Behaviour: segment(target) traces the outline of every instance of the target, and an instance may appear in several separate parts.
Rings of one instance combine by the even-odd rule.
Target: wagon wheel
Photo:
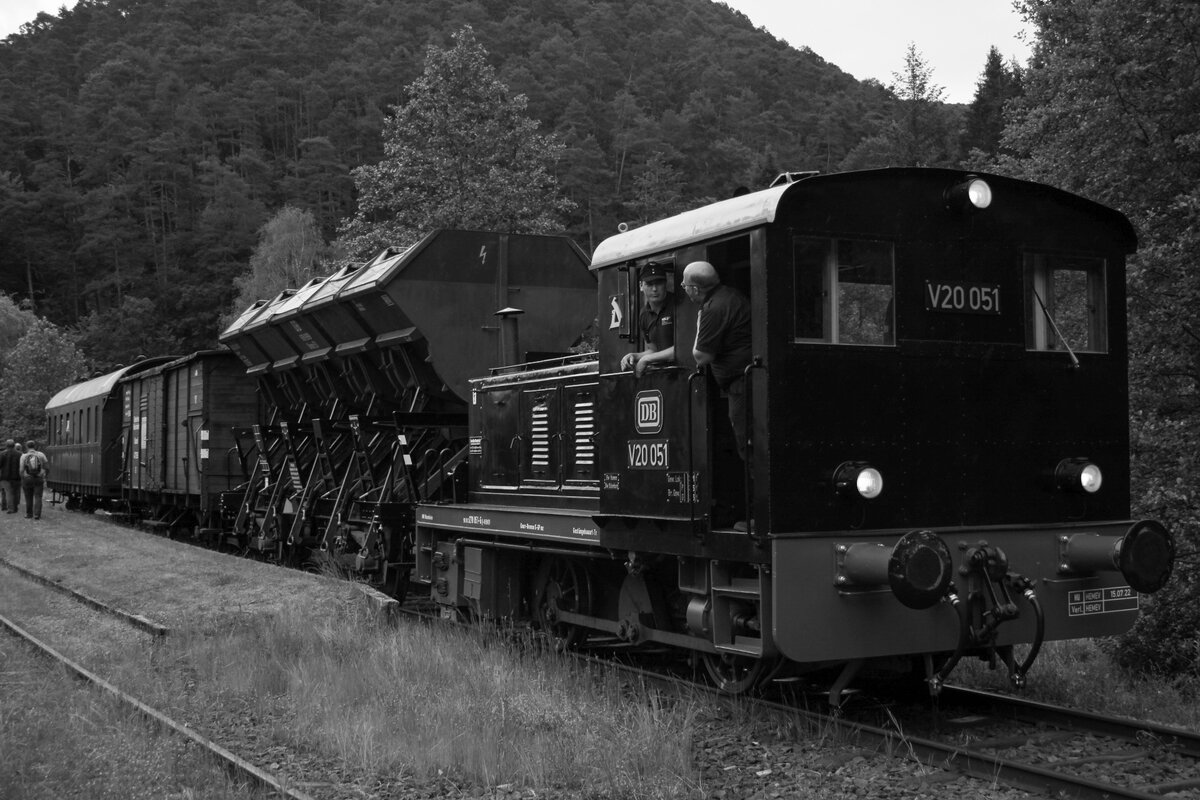
[[[578,626],[558,621],[559,610],[587,614],[591,613],[592,590],[588,573],[584,568],[565,558],[556,556],[549,559],[540,570],[542,577],[535,607],[539,625],[549,636],[553,647],[557,652],[566,649],[577,643],[583,632]]]
[[[703,659],[705,667],[710,677],[722,692],[733,695],[742,694],[752,689],[761,682],[773,675],[779,665],[778,660],[769,658],[755,658],[727,653],[703,653]]]

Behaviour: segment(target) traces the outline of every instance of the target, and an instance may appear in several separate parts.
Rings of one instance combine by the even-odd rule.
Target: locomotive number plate
[[[665,439],[658,440],[637,440],[627,441],[627,468],[634,469],[667,470],[669,466],[668,448],[669,440]]]
[[[972,283],[925,281],[925,308],[929,311],[999,315],[1001,311],[1000,302],[1000,290],[998,285]]]

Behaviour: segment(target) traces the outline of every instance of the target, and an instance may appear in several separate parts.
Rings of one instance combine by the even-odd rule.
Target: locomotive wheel
[[[540,571],[542,578],[536,604],[537,618],[540,626],[549,636],[553,648],[558,651],[570,648],[578,642],[583,632],[578,626],[558,621],[557,612],[561,610],[579,613],[591,613],[591,591],[590,578],[585,569],[565,558],[555,556],[547,560]]]
[[[703,659],[705,667],[711,679],[722,692],[733,695],[742,694],[752,689],[766,678],[773,674],[779,663],[773,659],[765,658],[758,659],[727,653],[703,653]]]

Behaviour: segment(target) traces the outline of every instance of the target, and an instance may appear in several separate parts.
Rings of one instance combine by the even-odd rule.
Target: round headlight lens
[[[1100,468],[1094,464],[1087,464],[1080,472],[1079,479],[1081,488],[1086,492],[1093,493],[1099,490],[1101,486],[1103,478]]]
[[[988,207],[992,200],[992,192],[989,185],[982,179],[971,180],[967,188],[967,195],[970,202],[973,206],[979,209],[984,209]]]
[[[883,489],[883,479],[879,471],[872,467],[868,467],[861,470],[856,477],[856,486],[857,490],[861,496],[867,499],[872,499],[878,497],[881,493]]]

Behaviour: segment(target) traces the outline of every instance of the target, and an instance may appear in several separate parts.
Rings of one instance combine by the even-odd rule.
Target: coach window
[[[890,242],[808,237],[795,237],[793,244],[795,283],[795,340],[860,345],[894,345],[894,269],[893,246]]]
[[[1107,353],[1107,309],[1104,260],[1099,258],[1043,254],[1027,254],[1025,262],[1027,348],[1033,350]]]

